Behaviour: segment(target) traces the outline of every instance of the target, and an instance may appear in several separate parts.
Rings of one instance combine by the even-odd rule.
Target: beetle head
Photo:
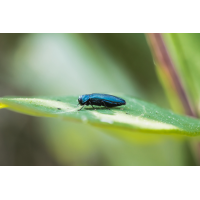
[[[84,105],[82,103],[82,96],[79,96],[78,101],[80,105]]]

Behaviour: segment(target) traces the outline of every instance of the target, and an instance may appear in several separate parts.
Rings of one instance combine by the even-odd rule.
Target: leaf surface
[[[3,108],[8,107],[8,105],[1,103],[0,104],[0,109]]]
[[[115,107],[108,110],[104,107],[95,106],[96,110],[95,110],[90,106],[86,106],[80,111],[78,111],[77,102],[78,96],[49,97],[40,97],[24,98],[16,97],[0,98],[0,102],[4,105],[8,105],[7,109],[30,115],[36,116],[47,117],[58,117],[63,119],[77,121],[91,124],[97,126],[109,129],[122,130],[130,130],[134,132],[157,133],[173,134],[186,135],[191,136],[200,135],[200,121],[194,118],[178,115],[169,110],[164,109],[157,106],[132,97],[123,95],[118,96],[125,99],[127,103],[125,106]]]

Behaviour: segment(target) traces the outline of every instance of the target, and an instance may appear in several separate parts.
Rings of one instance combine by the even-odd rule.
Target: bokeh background
[[[144,34],[0,34],[0,97],[12,95],[19,96],[49,96],[78,95],[90,93],[122,93],[136,97],[146,101],[154,103],[161,107],[170,109],[169,103],[162,86],[158,79],[150,50]],[[100,129],[89,125],[52,118],[34,117],[13,112],[3,108],[0,112],[0,165],[194,165],[198,164],[195,160],[192,149],[187,140],[169,136],[162,135],[159,139],[146,141],[127,141],[109,134]]]

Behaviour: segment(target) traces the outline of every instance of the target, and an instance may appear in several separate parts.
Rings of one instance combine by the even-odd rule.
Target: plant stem
[[[176,88],[175,89],[180,101],[182,104],[186,114],[190,116],[197,117],[191,105],[188,97],[181,81],[176,70],[176,68],[170,57],[161,34],[159,33],[148,33],[150,34],[146,34],[147,39],[153,55],[154,60],[158,67],[162,69],[161,70],[166,72],[170,77],[169,82],[170,80],[172,88]]]

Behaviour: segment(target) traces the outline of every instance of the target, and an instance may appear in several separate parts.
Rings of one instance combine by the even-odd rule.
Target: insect
[[[124,99],[111,95],[98,93],[95,93],[91,94],[87,94],[79,96],[78,101],[78,106],[79,104],[83,106],[82,108],[77,111],[80,111],[86,104],[86,106],[91,105],[93,108],[94,109],[93,105],[101,106],[105,106],[106,108],[110,110],[108,107],[112,107],[117,106],[126,105],[126,101]]]

